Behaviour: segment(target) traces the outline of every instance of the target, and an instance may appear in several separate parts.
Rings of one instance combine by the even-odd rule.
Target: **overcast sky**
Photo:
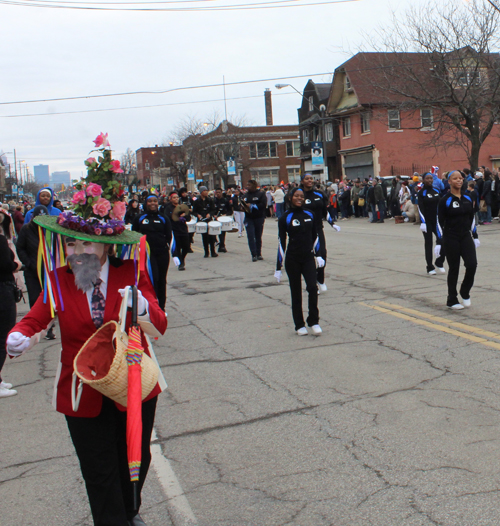
[[[0,102],[7,102],[139,91],[153,91],[221,83],[224,75],[227,83],[242,81],[306,75],[302,78],[267,81],[226,87],[228,114],[245,117],[253,125],[265,124],[263,91],[266,87],[273,90],[274,124],[295,124],[301,97],[290,88],[276,91],[275,83],[289,83],[302,91],[309,76],[318,82],[329,82],[332,75],[312,76],[317,73],[330,73],[353,54],[378,25],[390,23],[392,9],[403,11],[411,4],[422,3],[426,0],[358,0],[339,4],[259,10],[202,12],[120,12],[55,9],[0,5],[2,45]],[[223,115],[224,102],[197,102],[224,98],[222,86],[160,94],[133,95],[79,100],[0,105],[0,151],[11,152],[16,149],[17,159],[26,161],[32,171],[35,164],[48,164],[51,172],[69,169],[73,178],[81,177],[84,170],[83,162],[93,145],[92,140],[101,132],[107,132],[116,159],[129,147],[135,149],[168,141],[177,123],[188,115],[203,118],[218,109]],[[182,5],[234,5],[238,3],[254,3],[261,0],[206,0],[197,4],[190,2]],[[115,110],[110,109],[161,104],[157,107]],[[56,115],[59,112],[78,112],[99,109],[106,111]],[[51,113],[44,116],[8,117],[39,113]],[[8,161],[13,164],[13,155],[7,154]]]

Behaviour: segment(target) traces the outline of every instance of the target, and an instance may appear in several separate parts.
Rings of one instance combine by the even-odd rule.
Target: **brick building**
[[[350,178],[361,177],[421,173],[436,165],[443,171],[468,167],[469,163],[463,139],[460,144],[456,133],[439,131],[444,107],[416,105],[414,99],[425,100],[425,92],[433,100],[454,101],[450,94],[438,92],[444,88],[437,80],[436,65],[426,53],[358,53],[335,70],[326,113],[339,121],[339,144],[338,151],[343,176]],[[476,65],[478,60],[461,50],[459,67],[456,57],[446,57],[444,76],[449,75],[451,90],[464,94],[469,89],[480,89],[480,83],[492,82],[491,70],[488,81],[488,68]],[[498,168],[500,164],[500,130],[495,122],[490,135],[482,145],[478,164]],[[482,92],[490,90],[487,83]]]
[[[197,181],[202,180],[210,188],[220,185],[225,186],[235,183],[244,186],[249,179],[256,179],[260,185],[276,185],[282,182],[299,181],[301,167],[299,133],[298,125],[236,126],[224,120],[214,131],[190,137],[183,142],[187,157],[192,159]],[[227,162],[232,157],[236,164],[236,176],[228,175]]]
[[[184,154],[183,147],[171,145],[167,146],[161,146],[155,145],[155,147],[140,148],[136,150],[137,178],[139,186],[159,186],[163,190],[164,187],[178,187],[182,185],[186,178],[186,171],[184,165]]]

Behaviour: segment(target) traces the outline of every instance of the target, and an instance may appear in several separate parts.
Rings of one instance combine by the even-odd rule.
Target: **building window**
[[[256,179],[260,186],[271,185],[275,186],[279,184],[279,178],[277,169],[267,169],[263,168],[265,169],[251,170],[252,179]]]
[[[388,123],[389,129],[399,129],[401,128],[400,123],[400,114],[399,110],[388,110]]]
[[[146,161],[145,166],[145,170],[149,171],[150,169],[150,165],[148,161]]]
[[[343,120],[343,136],[346,137],[350,137],[351,135],[351,118],[349,117],[345,117]]]
[[[303,141],[304,144],[309,143],[309,129],[304,129],[302,133]]]
[[[361,113],[361,132],[364,133],[370,133],[370,114],[367,112],[363,113]]]
[[[295,167],[293,168],[287,168],[288,181],[291,183],[300,183],[301,179],[300,173],[300,169],[299,167]]]
[[[260,142],[262,143],[250,144],[249,149],[250,158],[262,158],[277,157],[277,142]]]
[[[421,128],[433,128],[433,112],[431,108],[424,108],[420,110],[421,114]]]
[[[300,149],[300,141],[286,141],[286,156],[289,157],[299,157],[301,152]]]
[[[472,86],[479,86],[481,83],[481,72],[477,70],[473,70],[471,71],[462,71],[457,74],[457,81],[459,86],[466,88]]]
[[[326,142],[330,142],[333,141],[333,123],[330,122],[325,125],[325,138]]]
[[[351,91],[352,89],[351,83],[349,78],[346,74],[345,79],[345,88],[347,91]]]
[[[314,101],[313,96],[309,96],[311,97],[308,97],[309,111],[310,112],[312,112],[314,109]]]

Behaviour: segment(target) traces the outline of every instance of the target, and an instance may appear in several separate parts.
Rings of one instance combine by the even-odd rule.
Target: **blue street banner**
[[[167,178],[167,184],[169,185],[173,185],[174,183],[174,182],[173,178]]]
[[[188,175],[188,181],[194,181],[195,179],[195,173],[193,168],[189,168],[187,173]]]
[[[132,185],[132,192],[135,193],[137,192],[137,188],[136,185]]]
[[[234,157],[228,157],[227,164],[227,171],[228,175],[236,175],[236,166],[235,162]]]
[[[316,167],[320,167],[324,165],[323,148],[323,143],[321,142],[312,142],[311,145],[311,155],[312,165]]]

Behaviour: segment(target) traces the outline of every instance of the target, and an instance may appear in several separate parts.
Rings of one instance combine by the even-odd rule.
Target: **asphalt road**
[[[167,306],[169,321],[168,333],[154,345],[170,389],[160,397],[157,414],[154,465],[145,489],[142,514],[149,526],[324,526],[492,526],[500,524],[500,354],[498,247],[500,224],[480,227],[479,265],[470,309],[454,313],[446,308],[446,275],[426,275],[421,232],[412,224],[369,224],[360,218],[341,222],[342,231],[338,234],[326,226],[328,252],[327,275],[328,292],[319,297],[322,337],[298,337],[293,330],[288,283],[276,284],[273,277],[277,242],[276,221],[266,221],[262,262],[251,263],[245,238],[228,235],[228,253],[216,258],[203,259],[200,236],[196,236],[195,253],[188,256],[186,272],[170,269]],[[20,395],[0,401],[0,524],[21,526],[55,524],[74,526],[91,524],[84,488],[63,418],[52,410],[50,401],[60,341],[45,342],[18,360],[8,360],[3,376],[17,386]]]

